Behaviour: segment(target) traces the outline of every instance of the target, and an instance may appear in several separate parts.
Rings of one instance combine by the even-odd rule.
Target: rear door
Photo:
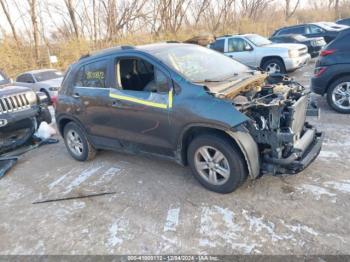
[[[256,57],[253,46],[244,39],[240,37],[230,37],[232,38],[228,38],[227,42],[226,55],[248,66],[254,66],[252,67],[258,66],[256,62]]]
[[[89,134],[94,137],[113,137],[113,129],[111,129],[114,119],[111,117],[110,112],[111,102],[109,96],[109,92],[111,85],[109,76],[111,75],[111,60],[107,58],[89,62],[80,67],[79,71],[77,72],[72,93],[72,96],[75,101],[74,104],[77,105],[76,115],[86,128]]]

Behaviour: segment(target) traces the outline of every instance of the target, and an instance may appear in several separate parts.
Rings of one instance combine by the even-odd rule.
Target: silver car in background
[[[21,86],[29,87],[35,91],[44,92],[51,100],[53,97],[57,97],[58,91],[61,85],[63,78],[63,73],[57,70],[53,69],[39,69],[41,70],[36,70],[25,72],[17,76],[15,84]]]
[[[285,73],[294,71],[308,63],[311,59],[307,46],[302,44],[274,44],[269,40],[257,34],[247,34],[243,35],[228,35],[216,38],[216,41],[209,46],[211,48],[223,53],[228,56],[248,66],[260,68],[269,73]]]

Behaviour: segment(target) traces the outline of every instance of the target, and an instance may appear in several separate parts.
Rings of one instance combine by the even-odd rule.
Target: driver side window
[[[160,70],[147,61],[143,59],[139,58],[122,58],[116,60],[115,73],[117,86],[123,90],[142,91],[158,93],[165,93],[169,92],[170,88],[170,82],[167,76]]]
[[[317,26],[313,25],[309,25],[307,32],[308,34],[312,34],[323,33],[324,31],[323,29]]]
[[[251,50],[251,46],[243,39],[239,38],[231,38],[229,39],[228,40],[228,52],[242,52],[246,51]]]

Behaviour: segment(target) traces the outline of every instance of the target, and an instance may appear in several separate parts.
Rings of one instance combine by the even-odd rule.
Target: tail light
[[[314,72],[314,76],[317,77],[321,76],[326,70],[328,68],[324,67],[316,67]]]
[[[329,50],[322,50],[320,54],[320,56],[324,56],[322,57],[327,56],[332,54],[337,51],[335,49],[331,49]]]

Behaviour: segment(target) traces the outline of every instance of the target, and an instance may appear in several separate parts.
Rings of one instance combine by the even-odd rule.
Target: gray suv
[[[56,111],[56,118],[59,130],[64,139],[68,151],[75,160],[84,161],[94,158],[97,149],[120,150],[133,153],[150,153],[171,159],[183,165],[189,165],[194,175],[202,185],[211,190],[222,193],[231,192],[241,185],[248,176],[254,179],[262,174],[269,173],[274,175],[288,173],[295,174],[306,168],[317,156],[321,149],[323,135],[305,121],[308,103],[308,93],[303,87],[289,79],[263,74],[210,49],[190,44],[165,43],[134,47],[126,46],[109,49],[84,57],[70,67],[66,75],[58,96]]]
[[[226,55],[248,66],[262,69],[268,73],[285,73],[293,71],[303,66],[310,61],[311,57],[308,53],[307,46],[302,44],[286,43],[274,43],[267,39],[259,35],[253,34],[247,34],[245,35],[228,35],[217,38],[215,42],[210,45],[209,47]]]

